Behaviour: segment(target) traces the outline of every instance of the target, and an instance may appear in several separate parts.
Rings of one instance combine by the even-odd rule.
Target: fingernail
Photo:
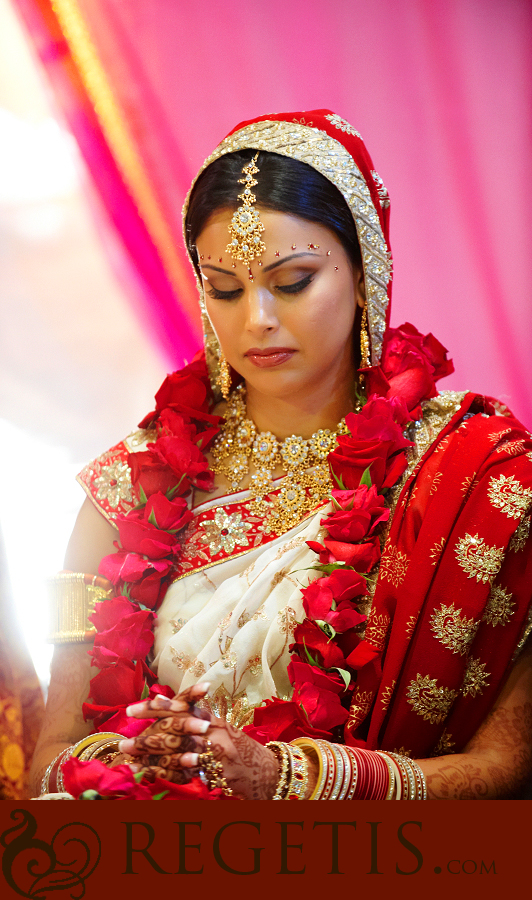
[[[142,767],[140,765],[134,764],[128,764],[130,769],[133,773],[136,773],[140,771]]]
[[[205,682],[201,683],[198,683],[195,687],[199,690],[206,692],[208,691],[211,685],[211,683]]]
[[[205,734],[208,730],[210,726],[210,721],[200,720],[195,718],[188,723],[187,731],[192,734]]]
[[[125,711],[127,716],[134,716],[136,712],[142,709],[143,711],[144,707],[144,703],[136,703],[138,704],[133,704],[127,707]]]
[[[122,740],[118,743],[118,750],[122,753],[128,753],[132,752],[135,748],[135,740],[130,738]]]
[[[190,752],[182,754],[181,761],[181,765],[185,767],[194,767],[198,764],[199,754]]]

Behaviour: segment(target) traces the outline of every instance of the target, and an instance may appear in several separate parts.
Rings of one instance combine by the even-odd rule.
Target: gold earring
[[[217,379],[217,383],[225,400],[228,400],[230,392],[232,378],[229,365],[224,355],[222,350],[220,350],[219,365],[219,374]]]
[[[360,368],[364,369],[370,367],[369,339],[367,325],[367,304],[365,301],[363,308],[361,320],[360,333],[361,361]]]

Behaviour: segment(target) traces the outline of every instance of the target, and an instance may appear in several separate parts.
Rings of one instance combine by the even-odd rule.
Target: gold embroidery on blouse
[[[511,475],[507,477],[501,474],[498,479],[494,476],[490,478],[490,484],[488,490],[488,496],[491,503],[496,509],[498,509],[509,518],[521,518],[528,509],[532,499],[532,489],[523,487],[521,483]]]
[[[435,724],[443,722],[447,716],[454,701],[457,696],[457,692],[443,686],[438,686],[437,680],[418,673],[408,686],[406,693],[408,700],[414,711],[426,721]]]
[[[475,636],[479,623],[462,615],[462,609],[456,609],[453,603],[449,606],[443,605],[433,613],[430,619],[430,625],[435,638],[454,653],[462,655],[466,654]]]
[[[203,533],[198,537],[203,543],[209,545],[209,550],[212,556],[221,552],[232,553],[237,545],[246,546],[250,543],[246,533],[252,528],[251,524],[242,520],[241,512],[227,513],[221,508],[216,511],[213,519],[202,522],[201,527]]]
[[[380,579],[391,582],[397,589],[402,583],[406,575],[409,563],[407,556],[403,553],[393,544],[389,544],[385,549],[381,557],[380,572]]]
[[[446,542],[446,538],[442,537],[439,541],[437,541],[431,549],[429,555],[432,561],[432,565],[436,566],[440,557],[442,553]]]
[[[461,689],[461,693],[465,696],[469,696],[476,697],[477,694],[482,694],[485,688],[489,686],[489,679],[490,673],[485,671],[486,665],[477,658],[471,658],[464,673],[464,678]]]
[[[132,495],[131,472],[130,467],[125,463],[118,460],[110,465],[106,466],[102,466],[100,474],[94,481],[94,484],[97,489],[96,498],[100,500],[105,500],[113,509],[117,507],[121,501],[132,502]]]
[[[491,589],[482,619],[482,621],[494,626],[507,624],[515,611],[515,604],[512,600],[512,594],[506,588],[501,585],[493,585]]]
[[[477,532],[474,536],[467,534],[458,540],[455,549],[459,564],[469,578],[476,578],[477,582],[491,582],[498,572],[502,564],[504,553],[504,547],[498,548],[494,546],[487,545]]]
[[[355,728],[364,720],[369,713],[372,705],[373,695],[372,691],[360,691],[357,686],[354,691],[347,722],[348,727]]]
[[[454,752],[455,743],[452,739],[452,735],[444,729],[440,737],[431,754],[431,757],[434,757],[451,754]]]
[[[523,517],[512,537],[509,547],[510,551],[519,552],[523,550],[526,544],[530,534],[530,529],[532,516],[528,515]]]

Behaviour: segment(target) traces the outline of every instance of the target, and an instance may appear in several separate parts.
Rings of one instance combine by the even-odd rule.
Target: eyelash
[[[282,293],[290,295],[294,295],[301,292],[310,284],[314,277],[313,272],[301,279],[296,283],[289,285],[279,286],[275,289]],[[207,292],[211,298],[221,300],[231,300],[236,298],[241,291],[241,288],[233,291],[220,291],[212,286]]]

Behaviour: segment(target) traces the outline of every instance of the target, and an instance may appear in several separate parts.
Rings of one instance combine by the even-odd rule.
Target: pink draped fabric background
[[[42,0],[14,0],[56,91],[57,102],[76,138],[110,217],[122,237],[126,264],[143,289],[138,313],[173,368],[182,363],[199,344],[198,316],[193,307],[193,285],[181,237],[181,207],[191,179],[206,156],[237,122],[267,112],[330,107],[359,129],[391,196],[394,267],[393,325],[410,320],[423,332],[432,331],[450,351],[457,370],[440,387],[477,390],[500,398],[528,425],[532,426],[532,304],[531,219],[532,4],[526,0],[334,0],[324,3],[299,0],[269,0],[268,4],[239,0],[196,0],[192,3],[155,0],[73,0],[59,5],[81,14],[177,253],[177,262],[170,274],[163,248],[137,211],[135,189],[107,147],[105,134],[65,60],[66,50],[50,27],[51,4]]]

